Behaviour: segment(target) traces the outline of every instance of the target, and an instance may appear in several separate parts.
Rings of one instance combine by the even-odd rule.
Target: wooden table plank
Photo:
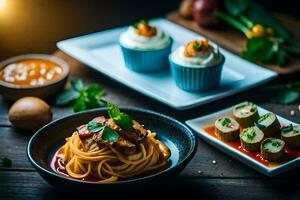
[[[156,199],[159,197],[174,195],[186,195],[203,199],[241,199],[245,200],[250,199],[265,199],[282,200],[287,199],[291,200],[295,199],[299,199],[300,191],[297,184],[294,184],[293,181],[298,181],[298,179],[230,179],[200,179],[179,178],[175,179],[170,179],[167,184],[147,187],[143,189],[142,188],[131,190],[124,189],[117,192],[115,191],[99,191],[99,198],[104,199],[110,199],[122,197],[123,198],[127,196],[131,199],[141,199],[141,195],[147,195],[147,198]],[[37,172],[22,172],[0,171],[0,199],[55,199],[74,199],[83,199],[95,198],[95,192],[85,192],[82,190],[77,192],[73,190],[62,190],[49,185],[39,176]]]

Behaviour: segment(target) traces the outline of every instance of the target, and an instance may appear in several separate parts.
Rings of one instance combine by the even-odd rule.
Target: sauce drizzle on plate
[[[222,142],[239,151],[255,160],[268,167],[272,168],[294,159],[300,157],[300,151],[298,150],[294,150],[287,147],[285,147],[284,152],[285,154],[281,160],[276,162],[271,162],[263,159],[259,152],[250,152],[245,150],[241,147],[241,143],[240,140],[235,141],[231,142],[225,142],[221,140],[217,137],[215,131],[215,127],[212,125],[210,125],[203,128],[203,129],[206,133]]]

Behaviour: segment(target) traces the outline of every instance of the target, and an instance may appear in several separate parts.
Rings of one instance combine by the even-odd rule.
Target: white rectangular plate
[[[219,49],[224,55],[226,59],[222,75],[220,88],[206,92],[192,93],[183,91],[176,86],[169,70],[159,71],[159,72],[143,74],[130,71],[125,67],[121,51],[118,44],[118,39],[121,32],[125,31],[128,27],[123,27],[95,33],[79,37],[58,42],[57,46],[63,51],[96,70],[116,80],[125,85],[142,93],[174,108],[183,110],[213,101],[239,92],[263,83],[277,76],[277,73],[242,59],[238,56],[234,55],[223,49]],[[173,49],[189,41],[202,36],[164,19],[155,19],[150,22],[162,29],[172,37],[174,41]]]
[[[231,107],[202,117],[189,120],[186,121],[186,124],[192,128],[200,138],[201,138],[215,147],[231,156],[236,159],[247,165],[264,174],[270,176],[274,176],[299,166],[300,164],[300,157],[294,159],[284,163],[271,168],[262,164],[254,159],[239,151],[225,143],[214,137],[208,134],[204,129],[206,127],[213,124],[218,118],[228,116],[232,116],[233,107]],[[281,124],[289,125],[294,123],[284,118],[277,115],[278,118]],[[258,106],[258,111],[261,116],[269,111]]]

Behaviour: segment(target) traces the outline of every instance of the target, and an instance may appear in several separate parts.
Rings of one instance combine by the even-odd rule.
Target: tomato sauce
[[[62,154],[63,154],[64,150],[65,149],[61,148],[57,150],[52,159],[51,162],[50,166],[52,170],[61,175],[66,177],[78,180],[93,182],[99,182],[100,180],[99,178],[91,177],[91,176],[80,179],[74,178],[69,176],[66,170],[65,169],[65,165],[59,155]]]
[[[225,142],[219,139],[216,134],[215,128],[212,124],[211,126],[206,126],[204,129],[206,133],[215,138],[219,140],[233,148],[252,158],[253,159],[266,166],[272,168],[294,159],[298,157],[300,157],[300,151],[298,150],[294,150],[290,149],[287,147],[286,146],[284,151],[286,153],[280,161],[272,162],[266,160],[262,158],[260,152],[250,152],[242,148],[240,140],[235,141],[231,142]]]
[[[51,81],[55,80],[60,77],[63,71],[62,67],[53,62],[47,60],[37,59],[29,59],[13,63],[12,63],[4,67],[0,72],[0,80],[6,82],[20,86],[41,86],[46,84]]]

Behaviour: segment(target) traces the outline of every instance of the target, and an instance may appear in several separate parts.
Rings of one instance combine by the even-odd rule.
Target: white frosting
[[[161,49],[165,47],[169,44],[171,40],[169,36],[165,34],[162,30],[157,29],[156,35],[155,35],[151,37],[142,36],[136,33],[135,29],[131,26],[126,30],[128,31],[123,32],[120,37],[120,43],[124,46],[128,48],[137,49],[149,50],[154,49]]]
[[[174,51],[171,55],[171,58],[173,62],[179,65],[187,67],[197,67],[195,68],[204,67],[208,67],[213,66],[217,64],[221,61],[222,56],[220,55],[218,46],[210,42],[209,43],[209,47],[206,51],[202,52],[197,52],[195,56],[189,57],[185,56],[184,54],[185,46],[181,46]]]

